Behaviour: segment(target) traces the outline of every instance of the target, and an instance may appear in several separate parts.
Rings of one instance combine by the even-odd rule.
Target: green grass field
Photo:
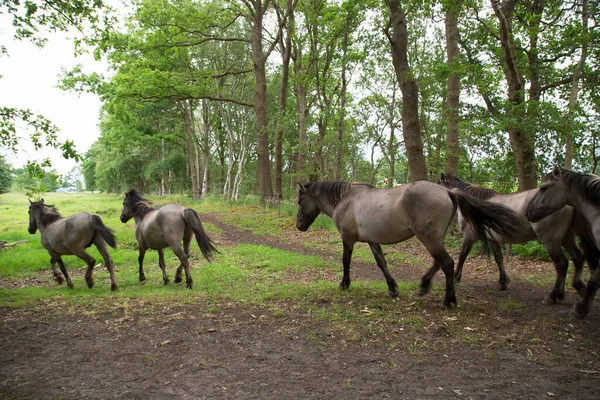
[[[186,290],[184,284],[172,284],[179,261],[169,249],[165,250],[167,269],[171,282],[168,286],[163,285],[156,251],[147,251],[144,265],[147,280],[143,284],[138,281],[137,244],[135,237],[135,222],[121,223],[119,218],[123,196],[105,194],[66,194],[48,193],[43,195],[46,204],[54,204],[64,217],[83,211],[100,215],[106,225],[115,231],[119,248],[110,250],[115,265],[119,291],[111,293],[108,274],[104,267],[94,268],[95,285],[90,291],[84,282],[85,262],[74,256],[62,257],[76,287],[71,290],[53,281],[50,271],[50,257],[41,244],[39,231],[33,235],[28,234],[28,199],[23,194],[7,194],[0,197],[0,239],[8,242],[27,241],[0,252],[0,279],[5,289],[0,289],[0,306],[34,306],[38,303],[58,299],[73,304],[102,304],[104,300],[125,303],[134,298],[143,298],[150,301],[183,303],[201,299],[208,302],[234,301],[244,303],[262,302],[266,299],[282,300],[302,297],[308,292],[323,291],[322,282],[315,281],[300,285],[290,280],[286,275],[318,269],[339,269],[336,263],[326,262],[318,257],[310,257],[262,246],[242,244],[220,249],[220,253],[209,263],[203,259],[194,242],[192,258],[194,285],[193,290]],[[235,206],[218,200],[195,202],[182,196],[150,198],[156,205],[175,203],[194,208],[201,213],[218,212],[223,221],[235,225],[241,229],[249,229],[259,235],[278,235],[284,227],[294,223],[295,206],[287,205],[278,210],[266,210],[255,204]],[[102,258],[93,245],[87,251],[101,264]],[[205,230],[214,236],[220,230],[205,221]],[[313,286],[311,290],[301,289],[303,285]],[[41,284],[26,284],[35,279]]]

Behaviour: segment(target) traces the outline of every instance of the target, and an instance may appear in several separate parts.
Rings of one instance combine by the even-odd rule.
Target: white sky
[[[73,44],[66,33],[44,34],[49,39],[45,47],[41,49],[26,41],[13,41],[12,27],[6,15],[0,14],[0,43],[7,48],[8,56],[0,56],[0,104],[3,106],[29,109],[44,116],[60,129],[58,136],[61,141],[69,139],[73,140],[79,153],[84,153],[99,136],[98,122],[101,103],[97,96],[90,94],[77,94],[57,89],[58,79],[62,66],[68,70],[78,64],[82,64],[86,73],[94,71],[101,72],[106,71],[106,65],[96,61],[89,55],[78,57],[73,56]],[[77,164],[72,160],[64,160],[58,151],[48,150],[37,153],[23,140],[23,148],[16,156],[6,155],[14,168],[24,166],[28,160],[38,160],[49,156],[54,167],[59,173],[66,174]],[[20,137],[28,137],[21,122],[17,132]]]

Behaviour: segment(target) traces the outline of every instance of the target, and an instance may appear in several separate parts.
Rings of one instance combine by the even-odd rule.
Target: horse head
[[[440,177],[437,182],[439,184],[447,188],[455,188],[459,187],[462,182],[458,177],[452,174],[447,174],[441,173]]]
[[[28,232],[31,234],[35,234],[38,228],[37,221],[45,204],[43,198],[39,200],[41,201],[33,202],[29,199],[28,200],[30,204],[29,209],[29,221]]]
[[[315,202],[314,198],[309,193],[310,184],[304,185],[298,181],[298,206],[299,206],[297,215],[296,226],[300,231],[307,231],[310,226],[315,220],[319,214],[320,210]]]
[[[123,224],[130,220],[133,216],[133,203],[134,198],[137,192],[133,189],[126,193],[123,203],[123,207],[122,211],[120,215],[120,220]]]
[[[562,179],[563,171],[560,167],[555,166],[553,170],[545,175],[537,193],[533,196],[526,209],[526,216],[530,222],[537,222],[548,215],[553,213],[566,205],[568,201],[568,191]]]

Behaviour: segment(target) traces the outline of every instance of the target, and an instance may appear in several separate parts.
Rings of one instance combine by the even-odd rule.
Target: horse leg
[[[563,240],[562,245],[570,256],[574,265],[574,272],[572,286],[579,294],[581,297],[585,296],[586,290],[586,285],[582,277],[585,260],[584,254],[577,244],[575,235],[568,233]]]
[[[181,282],[181,270],[185,267],[186,281],[186,288],[192,289],[193,284],[193,280],[191,274],[191,269],[190,269],[188,257],[183,249],[179,243],[170,244],[171,248],[180,261],[180,267],[179,265],[175,282]]]
[[[186,228],[186,230],[184,233],[183,242],[183,246],[184,252],[188,258],[189,261],[190,253],[190,246],[192,239],[193,235],[193,231],[190,229]],[[185,266],[181,263],[177,269],[175,280],[175,283],[180,283],[182,280],[182,271],[184,267]]]
[[[463,242],[459,256],[458,262],[455,273],[455,281],[460,282],[462,278],[462,272],[464,264],[472,248],[474,241],[465,239],[464,237]]]
[[[58,253],[50,253],[53,261],[58,264],[63,275],[67,282],[68,287],[72,289],[74,286],[65,266],[63,261],[61,257]]]
[[[184,233],[183,242],[183,247],[184,251],[188,258],[190,257],[190,246],[193,236],[193,231],[190,229],[186,229],[186,232]]]
[[[387,263],[384,257],[381,245],[374,243],[369,242],[369,245],[375,258],[377,264],[383,273],[385,277],[386,281],[388,285],[388,295],[393,298],[398,297],[398,286],[396,282],[390,273],[387,267]]]
[[[93,269],[95,265],[96,261],[93,257],[88,254],[85,250],[77,251],[73,252],[74,255],[85,261],[88,266],[86,271],[85,278],[88,288],[92,288],[94,284],[93,275]]]
[[[163,278],[164,285],[168,285],[169,279],[166,272],[166,264],[164,258],[164,251],[163,249],[159,249],[157,250],[159,257],[159,266],[162,270]],[[177,284],[177,279],[175,281]]]
[[[559,303],[563,301],[565,296],[565,284],[568,266],[568,261],[564,255],[561,246],[551,246],[544,244],[544,246],[553,262],[556,272],[556,281],[553,289],[546,299],[544,299],[544,303],[549,304],[549,305]]]
[[[502,250],[499,242],[495,241],[489,241],[494,257],[495,261],[498,266],[499,280],[498,284],[499,290],[506,290],[510,281],[510,280],[507,274],[504,266]]]
[[[446,278],[445,289],[445,296],[443,302],[443,306],[447,309],[451,308],[452,304],[457,304],[455,293],[454,278],[454,261],[443,247],[441,248],[430,252],[434,259],[434,264],[427,274],[423,276],[420,292],[419,294],[422,295],[428,292],[431,285],[431,280],[436,271],[441,268]]]
[[[422,278],[419,295],[425,295],[430,289],[431,285],[431,281],[436,272],[441,268],[446,278],[446,286],[445,297],[443,302],[443,306],[448,309],[453,304],[457,304],[455,293],[454,262],[445,249],[443,242],[443,231],[441,235],[438,239],[433,239],[427,235],[419,233],[416,236],[427,249],[434,259],[434,264]]]
[[[139,247],[139,254],[138,258],[139,270],[139,281],[142,282],[146,280],[145,274],[143,268],[143,264],[145,256],[146,249],[141,247]]]
[[[585,293],[583,297],[574,307],[573,313],[577,317],[582,318],[586,316],[591,310],[592,305],[595,294],[599,287],[600,281],[600,268],[596,267],[594,271],[590,277],[588,281]]]
[[[63,275],[61,273],[57,266],[57,262],[56,262],[55,258],[52,257],[50,260],[51,265],[53,273],[53,275],[58,284],[62,284],[64,281]]]
[[[114,291],[118,289],[118,284],[117,286],[114,270],[114,265],[111,257],[106,246],[106,242],[102,238],[98,238],[95,242],[96,247],[102,256],[104,260],[105,265],[109,272],[111,283],[111,290]]]
[[[339,285],[339,289],[343,290],[347,290],[350,286],[351,282],[350,275],[350,265],[352,257],[354,242],[343,241],[343,254],[342,258],[343,268],[343,276],[342,280]]]

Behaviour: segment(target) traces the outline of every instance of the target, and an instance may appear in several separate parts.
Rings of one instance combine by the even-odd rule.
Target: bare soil
[[[110,310],[103,314],[61,316],[57,311],[49,315],[46,308],[0,309],[0,399],[158,399],[181,398],[210,399],[387,399],[463,398],[468,399],[597,399],[600,395],[600,308],[598,304],[585,320],[570,317],[570,310],[579,297],[569,288],[564,303],[551,306],[540,304],[551,289],[514,278],[506,291],[496,290],[497,273],[494,265],[474,253],[464,268],[463,282],[457,287],[458,310],[441,310],[442,290],[437,290],[421,298],[414,293],[403,293],[384,308],[398,316],[397,325],[368,318],[374,310],[364,309],[364,323],[344,330],[344,324],[333,324],[290,302],[278,304],[284,313],[273,313],[270,308],[228,303],[215,308],[202,303],[150,309],[141,301],[134,313],[122,309]],[[341,245],[308,247],[302,244],[315,233],[299,233],[291,226],[281,238],[259,237],[223,223],[215,213],[202,216],[222,231],[214,236],[222,252],[236,243],[254,243],[341,260]],[[515,277],[551,271],[549,261],[510,259],[508,273]],[[406,262],[390,268],[397,280],[417,282],[428,266]],[[384,279],[374,263],[352,262],[352,281]],[[429,257],[420,244],[413,240],[396,245],[396,249],[429,262]],[[331,304],[326,299],[313,304],[320,311],[345,304]],[[352,288],[342,297],[352,306]],[[341,278],[341,264],[339,275],[328,277],[334,283]],[[41,284],[43,277],[25,284]],[[436,284],[444,282],[438,273]]]

